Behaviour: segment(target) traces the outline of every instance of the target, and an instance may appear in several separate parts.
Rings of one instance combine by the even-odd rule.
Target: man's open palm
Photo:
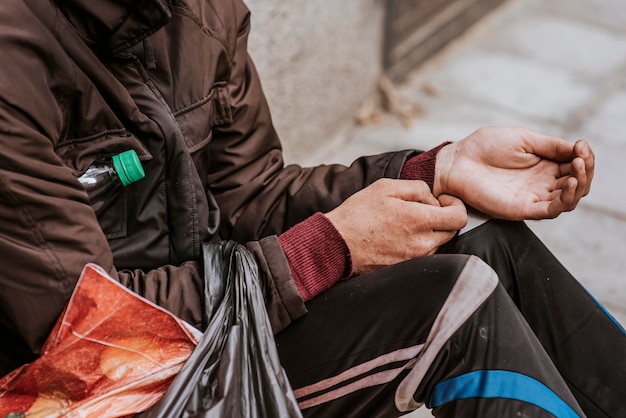
[[[527,129],[511,127],[491,127],[480,129],[461,141],[444,147],[438,154],[434,194],[444,193],[457,196],[469,205],[494,217],[513,220],[553,218],[563,212],[573,210],[581,198],[589,192],[594,169],[594,156],[588,144],[581,140],[574,144],[562,139],[539,134]]]

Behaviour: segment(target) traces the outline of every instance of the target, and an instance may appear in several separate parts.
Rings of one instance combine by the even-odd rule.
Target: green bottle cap
[[[123,186],[127,186],[145,177],[145,173],[137,154],[134,150],[129,150],[112,157],[113,164]]]

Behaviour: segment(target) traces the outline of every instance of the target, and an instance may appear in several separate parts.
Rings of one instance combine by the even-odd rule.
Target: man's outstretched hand
[[[579,141],[574,144],[562,139],[539,134],[523,128],[481,128],[461,141],[447,145],[438,151],[433,194],[424,181],[382,179],[356,193],[326,215],[343,237],[349,247],[355,274],[363,273],[408,259],[433,253],[467,223],[467,213],[463,202],[493,217],[512,220],[553,218],[563,212],[574,209],[582,197],[589,192],[594,169],[594,155],[586,141]]]
[[[443,194],[456,196],[469,205],[493,217],[512,220],[555,218],[563,212],[573,210],[583,196],[589,193],[594,171],[594,154],[586,141],[580,140],[574,144],[559,138],[543,135],[524,128],[510,127],[490,127],[479,129],[461,141],[447,145],[438,152],[433,193],[437,196]]]

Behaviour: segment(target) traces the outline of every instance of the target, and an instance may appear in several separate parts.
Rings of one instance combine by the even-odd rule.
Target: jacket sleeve
[[[295,165],[284,166],[281,146],[272,122],[268,106],[254,65],[246,50],[250,22],[245,19],[238,37],[228,89],[233,123],[215,128],[211,144],[211,164],[207,182],[221,209],[221,235],[241,241],[246,241],[280,233],[318,211],[326,212],[338,205],[350,195],[382,177],[398,177],[405,159],[415,151],[398,152],[360,158],[349,167],[338,165],[324,165],[312,168],[305,168]]]
[[[326,212],[337,206],[350,195],[382,177],[398,177],[406,158],[416,152],[412,150],[360,158],[349,167],[341,165],[322,165],[317,167],[305,168],[295,165],[284,166],[280,142],[273,126],[269,110],[256,69],[247,51],[247,41],[250,27],[249,12],[242,3],[237,1],[240,26],[233,55],[231,75],[227,85],[227,98],[232,117],[232,123],[214,128],[210,148],[211,161],[206,183],[209,193],[214,196],[220,209],[220,234],[222,238],[245,242],[258,261],[261,283],[274,332],[278,332],[307,311],[297,289],[286,257],[276,236],[317,212]]]

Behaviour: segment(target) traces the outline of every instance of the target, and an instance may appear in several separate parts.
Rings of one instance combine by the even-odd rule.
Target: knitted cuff
[[[446,145],[450,144],[451,142],[447,141],[432,149],[412,157],[405,162],[400,174],[400,179],[413,180],[423,180],[428,184],[431,190],[433,189],[435,173],[436,158],[439,151]]]
[[[300,294],[305,301],[309,301],[343,278],[349,277],[352,273],[352,267],[350,255],[347,245],[335,227],[323,214],[318,212],[290,229],[279,236],[279,241],[288,260],[295,283]]]

